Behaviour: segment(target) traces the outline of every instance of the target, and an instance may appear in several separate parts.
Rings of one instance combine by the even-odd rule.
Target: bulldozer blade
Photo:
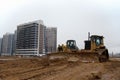
[[[82,62],[99,62],[99,55],[98,54],[94,52],[95,53],[91,52],[61,52],[57,53],[52,53],[47,56],[49,56],[49,60],[56,60],[57,59],[62,60],[63,59],[68,61],[69,62],[79,62],[77,61]]]

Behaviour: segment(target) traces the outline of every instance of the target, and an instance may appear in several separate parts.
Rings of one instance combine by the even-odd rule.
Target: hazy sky
[[[75,39],[80,49],[83,48],[84,48],[84,41],[85,39],[86,41],[88,32],[91,32],[91,34],[102,35],[105,37],[105,43],[110,52],[120,52],[120,36],[119,38],[120,32],[120,0],[0,0],[0,37],[1,37],[7,32],[13,33],[16,28],[17,30],[17,25],[31,21],[38,20],[43,20],[45,25],[49,27],[57,27],[58,29],[58,44],[64,43],[69,39]]]

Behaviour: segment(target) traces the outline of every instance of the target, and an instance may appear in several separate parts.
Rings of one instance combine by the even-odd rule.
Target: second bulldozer
[[[54,53],[51,53],[50,56],[51,57],[54,59],[57,58],[62,58],[60,59],[64,58],[68,60],[69,61],[74,61],[89,62],[105,62],[109,60],[109,58],[108,49],[105,47],[103,39],[104,38],[103,36],[95,35],[88,35],[88,40],[83,41],[85,42],[85,48],[80,50],[78,48],[76,44],[76,41],[74,40],[67,40],[66,45],[58,46],[58,52]]]

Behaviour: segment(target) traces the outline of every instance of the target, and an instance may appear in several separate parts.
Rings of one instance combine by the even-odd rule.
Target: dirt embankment
[[[58,59],[49,61],[49,60],[45,58],[46,59],[36,58],[30,58],[26,59],[22,58],[24,59],[20,59],[4,60],[0,60],[0,80],[120,80],[120,61],[119,61],[120,59],[113,59],[108,62],[102,63],[89,63],[73,62],[69,62],[63,59],[64,60],[60,60]]]

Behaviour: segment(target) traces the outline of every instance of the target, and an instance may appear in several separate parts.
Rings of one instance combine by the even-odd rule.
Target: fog
[[[120,8],[120,1],[118,0],[0,0],[1,1],[0,4],[0,37],[2,37],[6,32],[15,33],[13,32],[17,29],[17,25],[31,21],[38,20],[43,20],[44,24],[49,27],[57,27],[58,31],[57,43],[60,44],[64,43],[69,39],[75,39],[79,48],[84,48],[84,40],[86,40],[88,36],[87,36],[89,31],[91,34],[99,35],[103,35],[105,38],[105,44],[106,46],[109,50],[109,52],[120,52],[120,38],[118,37],[120,33]]]

